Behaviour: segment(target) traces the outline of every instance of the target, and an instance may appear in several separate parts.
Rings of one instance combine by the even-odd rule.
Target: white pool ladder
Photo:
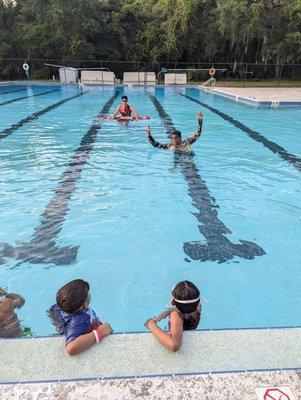
[[[208,85],[212,87],[215,87],[216,83],[216,78],[212,77],[211,77],[206,81],[204,82],[200,85],[197,87],[201,88],[205,86],[209,86]]]

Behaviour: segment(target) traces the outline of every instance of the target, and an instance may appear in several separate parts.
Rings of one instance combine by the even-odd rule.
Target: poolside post
[[[22,67],[29,81],[29,66],[26,61],[27,60],[25,60]]]
[[[245,87],[247,72],[248,74],[247,68],[248,70],[248,62],[246,65],[244,78],[243,87]]]

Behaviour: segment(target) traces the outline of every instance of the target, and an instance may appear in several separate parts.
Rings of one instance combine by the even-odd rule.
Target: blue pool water
[[[55,332],[44,311],[54,302],[57,289],[69,280],[83,278],[91,283],[92,306],[103,321],[110,321],[115,331],[142,331],[144,320],[162,311],[169,299],[172,284],[187,278],[199,286],[204,299],[201,329],[254,327],[300,326],[301,206],[300,186],[301,128],[300,109],[253,109],[202,92],[194,88],[86,88],[82,90],[75,86],[37,85],[0,85],[0,153],[1,163],[0,186],[0,241],[3,252],[0,261],[0,286],[25,296],[26,304],[18,313],[24,326],[29,326],[36,335],[49,335]],[[197,110],[204,112],[203,136],[194,146],[194,156],[175,157],[173,153],[154,148],[146,141],[145,126],[150,123],[156,139],[163,142],[168,140],[163,118],[169,116],[174,124],[185,136],[195,131]],[[100,121],[97,115],[111,98],[109,113],[114,110],[124,92],[140,113],[151,115],[151,120],[123,124],[110,121]],[[289,162],[266,146],[248,136],[247,132],[233,123],[234,119],[297,157],[294,162]],[[228,120],[213,112],[212,107],[232,119]],[[192,101],[188,96],[212,108],[211,109]]]

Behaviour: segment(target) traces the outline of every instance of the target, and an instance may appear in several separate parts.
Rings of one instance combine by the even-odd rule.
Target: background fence
[[[209,78],[208,70],[212,65],[217,69],[224,69],[227,71],[217,71],[215,75],[217,82],[224,85],[247,86],[255,86],[259,84],[262,86],[301,86],[301,64],[281,64],[229,63],[189,62],[158,62],[154,63],[142,61],[117,61],[95,60],[69,60],[47,59],[25,59],[30,67],[30,78],[33,80],[59,80],[58,68],[43,65],[47,63],[77,68],[107,68],[114,72],[117,78],[122,80],[123,72],[142,71],[152,71],[158,74],[162,67],[169,69],[187,69],[188,82],[193,83],[199,83],[203,82]],[[25,80],[26,78],[22,66],[25,60],[23,59],[0,59],[0,80]],[[198,69],[205,69],[202,71],[196,69]]]

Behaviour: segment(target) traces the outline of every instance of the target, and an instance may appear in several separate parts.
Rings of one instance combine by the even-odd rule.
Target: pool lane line
[[[29,262],[35,264],[42,263],[46,264],[50,263],[58,265],[70,265],[76,261],[79,246],[70,246],[60,247],[56,242],[57,236],[61,230],[64,221],[69,209],[68,204],[75,190],[77,181],[80,179],[83,168],[87,161],[94,146],[97,134],[101,127],[100,119],[102,114],[107,114],[118,95],[116,91],[113,96],[105,103],[101,110],[94,119],[89,129],[82,138],[79,146],[74,152],[70,159],[67,167],[62,174],[54,191],[54,195],[45,208],[40,217],[40,224],[34,228],[33,238],[28,242],[23,243],[14,247],[5,243],[0,243],[0,264],[6,262],[5,258],[13,258],[22,262]]]
[[[210,193],[209,189],[204,180],[200,176],[191,154],[175,154],[175,166],[179,167],[184,177],[188,184],[188,194],[192,200],[192,205],[199,211],[193,214],[199,223],[198,227],[203,236],[206,238],[207,244],[203,244],[197,241],[185,242],[183,245],[184,252],[193,260],[206,261],[217,261],[221,263],[234,258],[235,256],[246,259],[252,259],[256,256],[261,256],[267,253],[261,247],[254,243],[240,239],[240,244],[233,243],[224,235],[232,233],[230,229],[219,219],[217,209],[219,208],[214,197]],[[149,93],[148,94],[156,109],[165,127],[167,134],[170,135],[172,131],[176,129],[170,117],[156,97]]]
[[[15,131],[25,125],[39,118],[39,117],[52,110],[69,101],[79,97],[83,95],[84,93],[85,92],[81,92],[71,97],[66,98],[54,103],[39,111],[34,113],[29,116],[10,126],[10,127],[0,131],[0,140],[5,138],[10,135]]]
[[[22,88],[24,89],[19,89],[5,92],[1,92],[0,90],[0,96],[3,95],[13,93],[24,91],[28,90],[26,89],[28,88]]]
[[[25,96],[10,100],[0,103],[0,106],[6,105],[14,102],[29,98],[36,97],[44,95],[55,92],[59,91],[61,89],[57,89],[53,90],[36,94],[30,95]]]
[[[279,155],[283,159],[293,165],[297,170],[301,171],[301,158],[295,155],[288,152],[282,147],[276,143],[268,139],[260,133],[253,130],[239,121],[233,118],[229,115],[201,101],[197,100],[190,96],[179,93],[181,96],[186,98],[208,109],[244,132],[252,139],[258,142],[263,144],[263,146],[267,148],[274,153]]]

